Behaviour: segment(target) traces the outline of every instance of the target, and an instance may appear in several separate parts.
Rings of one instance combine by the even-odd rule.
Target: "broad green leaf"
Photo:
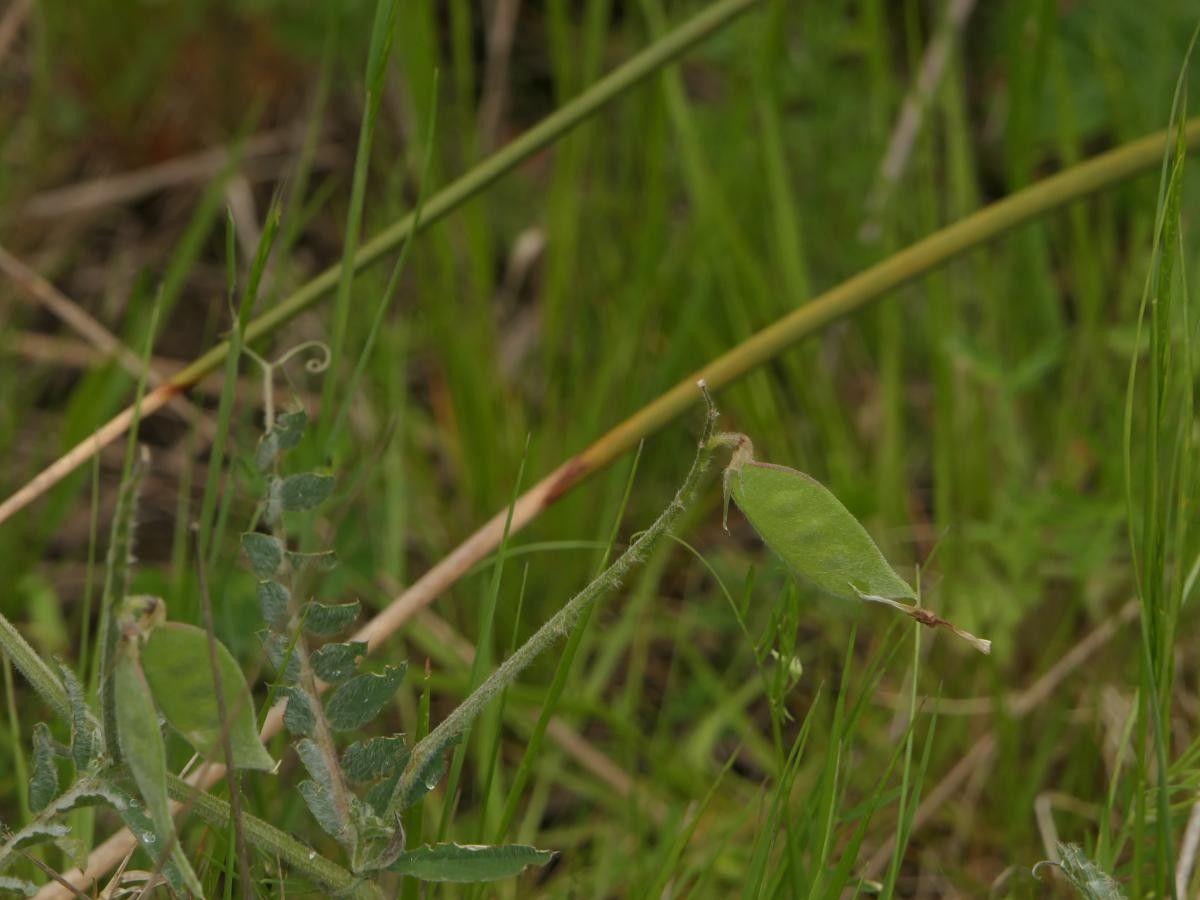
[[[221,721],[209,652],[208,637],[204,629],[181,623],[165,623],[152,632],[141,653],[142,668],[154,698],[167,720],[202,756],[222,760]],[[234,765],[238,768],[270,770],[275,764],[259,739],[253,701],[241,669],[228,649],[217,641],[216,652]]]
[[[367,646],[365,642],[329,643],[311,654],[311,662],[314,673],[322,680],[331,684],[339,684],[354,675],[358,661],[366,654]]]
[[[134,651],[128,642],[123,642],[113,671],[115,710],[118,738],[123,760],[127,764],[146,807],[150,827],[137,834],[140,842],[160,849],[151,855],[157,860],[161,855],[161,848],[174,838],[174,828],[169,809],[166,781],[166,754],[150,689],[134,656]]]
[[[308,420],[303,409],[280,414],[270,430],[266,432],[260,440],[256,453],[256,464],[260,471],[268,470],[278,457],[279,453],[293,448],[297,446],[306,429]]]
[[[384,737],[377,737],[351,744],[343,753],[342,762],[343,771],[349,780],[360,783],[375,781],[399,770],[407,763],[410,753],[402,734]]]
[[[308,472],[289,476],[272,485],[272,490],[278,490],[279,503],[283,511],[306,511],[316,508],[330,496],[335,484],[334,476]]]
[[[34,812],[39,812],[59,794],[59,779],[52,739],[47,724],[38,722],[33,727],[33,756],[29,787],[29,807]]]
[[[261,613],[265,622],[275,631],[281,631],[286,628],[289,618],[289,610],[288,606],[290,597],[288,590],[281,584],[273,580],[258,581],[256,592]]]
[[[925,626],[948,629],[983,653],[990,653],[992,643],[963,630],[929,610],[901,600],[917,600],[912,588],[893,570],[865,529],[829,490],[808,475],[786,467],[754,461],[751,442],[743,434],[718,435],[713,441],[734,446],[733,456],[724,476],[726,505],[731,496],[763,540],[797,575],[833,596],[877,602],[897,610]]]
[[[379,674],[368,673],[357,676],[342,684],[331,696],[326,706],[326,715],[331,728],[338,731],[353,731],[370,722],[390,700],[404,677],[406,666],[402,665],[389,667]]]
[[[281,542],[272,536],[256,532],[242,533],[241,541],[252,570],[259,579],[266,580],[272,579],[278,572],[284,557],[284,548]]]
[[[349,627],[359,616],[359,603],[355,601],[347,604],[327,605],[313,601],[305,605],[302,618],[305,631],[317,636],[328,636],[336,634]]]
[[[285,726],[292,734],[304,736],[312,735],[314,725],[313,699],[299,687],[280,688],[280,693],[287,698],[287,704],[284,711],[283,720]]]
[[[482,882],[517,876],[529,865],[545,866],[553,857],[555,853],[524,845],[508,845],[492,846],[445,843],[425,846],[401,854],[388,869],[425,881],[452,882]]]
[[[889,598],[916,599],[911,587],[895,573],[865,529],[830,491],[806,474],[786,467],[738,459],[736,454],[726,473],[726,488],[764,542],[797,574],[829,594],[848,599],[858,599],[863,594]]]

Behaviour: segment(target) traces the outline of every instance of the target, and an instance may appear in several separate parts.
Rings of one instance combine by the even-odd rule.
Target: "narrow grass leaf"
[[[141,660],[146,679],[155,700],[169,723],[203,756],[210,758],[220,753],[222,725],[210,661],[207,635],[203,629],[188,624],[171,622],[154,629],[142,650]],[[234,767],[270,771],[274,763],[259,738],[253,701],[241,668],[225,645],[217,641],[216,649]]]
[[[483,846],[444,843],[424,846],[402,854],[389,866],[390,870],[425,881],[472,883],[514,877],[531,865],[543,866],[550,862],[555,853],[524,845]]]
[[[337,688],[326,705],[326,714],[330,727],[338,731],[353,731],[372,721],[391,699],[404,677],[406,664],[387,667],[381,674],[367,673],[354,677]]]
[[[325,384],[322,400],[322,408],[333,409],[332,396],[338,381],[352,304],[352,290],[361,231],[370,160],[370,151],[395,31],[395,22],[399,3],[395,0],[378,0],[373,21],[365,76],[366,80],[365,108],[361,121],[351,184],[351,195],[346,217],[341,265],[337,271],[337,289],[332,311],[331,344],[331,370]]]

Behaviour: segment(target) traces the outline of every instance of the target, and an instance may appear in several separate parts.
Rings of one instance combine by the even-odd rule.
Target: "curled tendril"
[[[317,351],[317,355],[305,360],[304,367],[309,373],[316,374],[322,373],[329,367],[331,360],[331,350],[327,344],[318,340],[309,340],[295,346],[280,355],[272,364],[272,368],[279,368],[296,356],[311,350]]]
[[[298,355],[314,350],[317,354],[305,360],[304,365],[306,371],[312,374],[319,374],[327,370],[331,362],[332,351],[327,344],[318,340],[308,340],[291,348],[270,362],[246,347],[242,350],[262,368],[264,413],[265,427],[269,431],[275,422],[274,375],[276,371],[283,371],[286,378],[285,364]]]

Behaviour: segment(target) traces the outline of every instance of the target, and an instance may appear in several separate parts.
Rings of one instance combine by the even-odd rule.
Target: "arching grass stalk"
[[[604,107],[755,6],[762,0],[719,0],[652,44],[430,198],[422,211],[419,226],[414,212],[405,216],[359,247],[347,265],[355,274],[398,248],[413,235],[432,226]],[[132,408],[117,415],[91,436],[58,459],[0,505],[0,524],[37,498],[126,431],[132,420]],[[274,333],[279,327],[335,290],[344,267],[340,264],[327,269],[246,325],[243,337],[248,344]],[[142,409],[143,418],[157,412],[179,393],[185,392],[220,367],[232,350],[227,340],[215,346],[146,396]]]
[[[437,757],[465,732],[475,718],[541,654],[558,641],[568,636],[579,617],[601,598],[615,590],[686,509],[713,454],[710,440],[718,414],[704,381],[697,383],[706,404],[706,417],[702,436],[691,468],[672,500],[650,527],[640,534],[620,556],[549,619],[515,652],[511,655],[450,714],[413,748],[410,761],[394,790],[388,810],[388,817],[400,815],[403,798],[412,796],[418,780],[426,776]]]

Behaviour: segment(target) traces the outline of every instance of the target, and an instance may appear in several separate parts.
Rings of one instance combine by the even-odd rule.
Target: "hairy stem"
[[[394,790],[388,815],[397,815],[404,811],[396,808],[403,798],[410,796],[416,781],[427,770],[430,759],[460,737],[494,697],[513,684],[522,671],[557,641],[568,636],[579,617],[599,599],[619,587],[622,581],[646,556],[648,552],[685,510],[693,495],[712,455],[710,436],[717,413],[702,381],[700,387],[708,407],[704,431],[692,466],[672,501],[647,530],[641,533],[623,554],[548,620],[516,651],[511,655],[450,714],[414,747],[410,761]]]
[[[297,872],[329,889],[356,897],[375,898],[380,896],[378,890],[285,832],[265,821],[248,813],[242,812],[242,825],[247,839],[268,857],[280,859]],[[230,826],[231,809],[227,802],[168,772],[167,787],[172,798],[194,812],[203,820],[216,828],[223,829]]]
[[[35,690],[65,723],[72,723],[72,712],[67,692],[58,677],[36,651],[24,638],[7,617],[0,613],[0,649],[13,663]]]

